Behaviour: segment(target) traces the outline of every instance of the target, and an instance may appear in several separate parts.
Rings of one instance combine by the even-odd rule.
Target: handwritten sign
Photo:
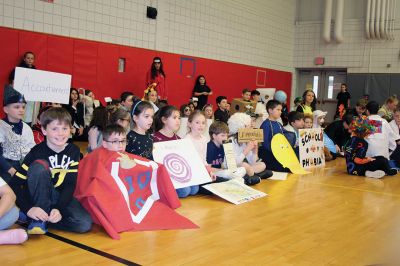
[[[238,132],[238,141],[241,142],[248,142],[254,140],[259,142],[263,142],[263,130],[261,129],[244,128],[240,128]]]
[[[267,194],[261,191],[256,190],[247,186],[241,182],[237,180],[230,180],[226,182],[215,183],[204,185],[203,187],[218,196],[236,205],[251,201],[259,198],[267,196]]]
[[[64,104],[68,104],[70,95],[71,79],[71,75],[39,70],[24,68],[17,67],[15,72],[14,87],[17,91],[24,95],[24,96],[27,101],[32,101],[51,102]]]
[[[323,137],[323,128],[314,128],[310,129],[299,129],[299,153],[300,163],[303,168],[311,168],[325,166],[324,148]]]
[[[226,164],[227,162],[227,167],[230,171],[234,172],[237,168],[237,166],[234,152],[233,145],[232,143],[224,143],[223,146],[225,156]]]

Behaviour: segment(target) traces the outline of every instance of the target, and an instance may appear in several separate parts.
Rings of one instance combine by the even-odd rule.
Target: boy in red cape
[[[178,229],[199,228],[194,223],[172,210],[178,208],[180,203],[167,171],[164,166],[135,155],[125,153],[126,139],[126,132],[122,127],[115,125],[107,127],[103,132],[103,146],[86,156],[80,163],[78,174],[78,180],[74,195],[90,214],[94,222],[101,225],[113,239],[120,239],[118,232],[169,229]]]

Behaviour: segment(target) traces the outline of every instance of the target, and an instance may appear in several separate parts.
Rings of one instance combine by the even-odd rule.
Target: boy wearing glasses
[[[102,144],[104,148],[110,151],[124,152],[126,147],[127,140],[126,139],[126,131],[122,126],[118,125],[108,125],[102,132],[103,139],[103,143]]]
[[[28,229],[28,234],[43,234],[47,232],[48,225],[57,229],[81,233],[88,232],[91,228],[92,221],[90,216],[77,200],[73,196],[77,180],[77,174],[80,155],[80,151],[78,147],[71,143],[67,142],[70,136],[71,124],[71,117],[67,110],[59,107],[55,107],[47,110],[41,115],[40,120],[43,133],[46,137],[46,141],[39,144],[32,148],[25,158],[21,166],[13,177],[10,184],[17,197],[17,205],[27,217],[29,222]]]

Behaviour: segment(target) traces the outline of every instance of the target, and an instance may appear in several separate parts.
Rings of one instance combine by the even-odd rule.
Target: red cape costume
[[[164,166],[135,155],[109,151],[103,148],[98,148],[83,159],[79,165],[77,184],[74,195],[90,214],[94,222],[102,226],[113,239],[120,239],[118,232],[169,229],[178,229],[199,228],[194,223],[172,210],[180,207],[180,203],[167,171]]]

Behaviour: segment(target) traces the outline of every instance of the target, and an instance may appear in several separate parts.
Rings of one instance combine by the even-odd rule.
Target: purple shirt
[[[166,141],[177,140],[181,138],[179,136],[175,134],[171,137],[170,137],[163,135],[160,131],[153,133],[153,140],[154,144],[156,142],[161,142]]]

